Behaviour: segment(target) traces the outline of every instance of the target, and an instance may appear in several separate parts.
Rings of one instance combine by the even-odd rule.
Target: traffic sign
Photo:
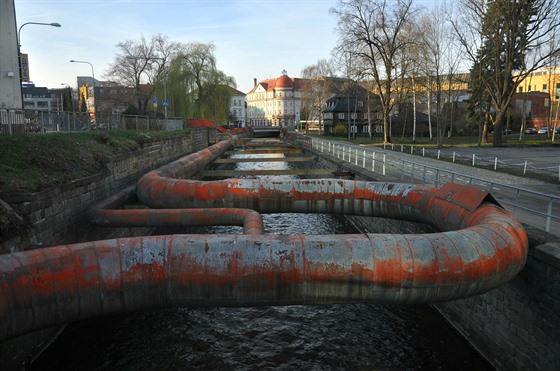
[[[163,99],[162,102],[162,106],[168,106],[169,104],[169,100],[167,99]]]
[[[158,97],[157,96],[153,96],[153,103],[156,104],[158,103]]]

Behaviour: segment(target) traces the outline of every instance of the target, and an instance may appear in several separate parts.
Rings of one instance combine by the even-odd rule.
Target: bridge
[[[282,128],[278,126],[257,126],[252,128],[254,135],[255,138],[270,138],[279,137],[282,130]]]

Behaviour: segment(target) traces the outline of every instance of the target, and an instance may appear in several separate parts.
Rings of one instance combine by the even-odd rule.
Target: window
[[[357,127],[356,125],[352,125],[350,128],[350,132],[352,133],[356,133],[357,131]]]
[[[356,112],[354,112],[350,114],[350,118],[354,120],[358,117],[357,116]]]
[[[364,120],[367,120],[368,118],[368,112],[365,112],[363,118],[364,116]]]
[[[543,84],[542,89],[543,92],[547,92],[547,84]]]
[[[560,95],[560,83],[557,83],[556,86],[555,98],[558,99],[560,98],[559,93]]]
[[[358,101],[357,107],[358,106],[359,107],[363,107],[363,101]]]
[[[345,118],[345,114],[341,112],[341,113],[338,114],[338,118],[340,119],[344,119]]]
[[[365,125],[361,128],[363,129],[363,133],[365,134],[369,133],[369,126],[367,125]]]
[[[523,87],[521,86],[519,86],[518,91],[520,93],[524,92],[523,91]]]
[[[528,92],[531,92],[532,91],[531,86],[530,84],[528,87]]]

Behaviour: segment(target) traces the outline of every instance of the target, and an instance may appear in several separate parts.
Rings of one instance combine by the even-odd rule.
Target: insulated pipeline
[[[137,182],[137,196],[145,205],[164,210],[131,210],[119,209],[134,192],[130,189],[95,206],[89,217],[101,225],[148,225],[182,220],[187,213],[184,209],[194,208],[195,219],[204,221],[206,217],[202,208],[217,208],[218,213],[240,213],[247,228],[247,220],[261,220],[242,235],[173,235],[127,238],[66,245],[0,255],[0,341],[32,331],[59,324],[106,314],[153,308],[180,306],[241,306],[374,302],[395,304],[430,303],[477,295],[497,287],[513,278],[524,267],[528,246],[526,232],[516,218],[501,208],[487,192],[451,183],[438,188],[399,184],[328,179],[275,181],[267,179],[232,179],[210,182],[187,179],[230,147],[230,142],[221,142],[216,146],[181,159],[148,174]],[[432,226],[441,232],[425,234],[307,235],[294,236],[263,235],[261,215],[256,212],[301,212],[377,216],[421,222]]]

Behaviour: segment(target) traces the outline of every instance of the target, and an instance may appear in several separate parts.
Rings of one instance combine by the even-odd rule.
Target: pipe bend
[[[440,188],[400,184],[327,179],[278,181],[245,179],[205,182],[172,178],[190,173],[229,147],[227,142],[149,173],[137,182],[137,196],[148,206],[170,208],[157,210],[114,210],[135,194],[130,188],[90,209],[90,216],[95,223],[148,223],[184,219],[186,214],[183,208],[213,205],[222,208],[190,210],[200,219],[212,214],[245,221],[245,235],[182,235],[150,236],[90,242],[0,255],[0,341],[49,326],[110,313],[173,306],[242,306],[373,302],[388,303],[429,303],[466,297],[486,292],[513,278],[523,267],[527,258],[528,242],[526,232],[515,217],[494,203],[487,193],[471,187],[448,184]],[[429,234],[308,235],[297,236],[265,235],[259,212],[317,212],[388,217],[423,222],[436,227],[440,232]]]

